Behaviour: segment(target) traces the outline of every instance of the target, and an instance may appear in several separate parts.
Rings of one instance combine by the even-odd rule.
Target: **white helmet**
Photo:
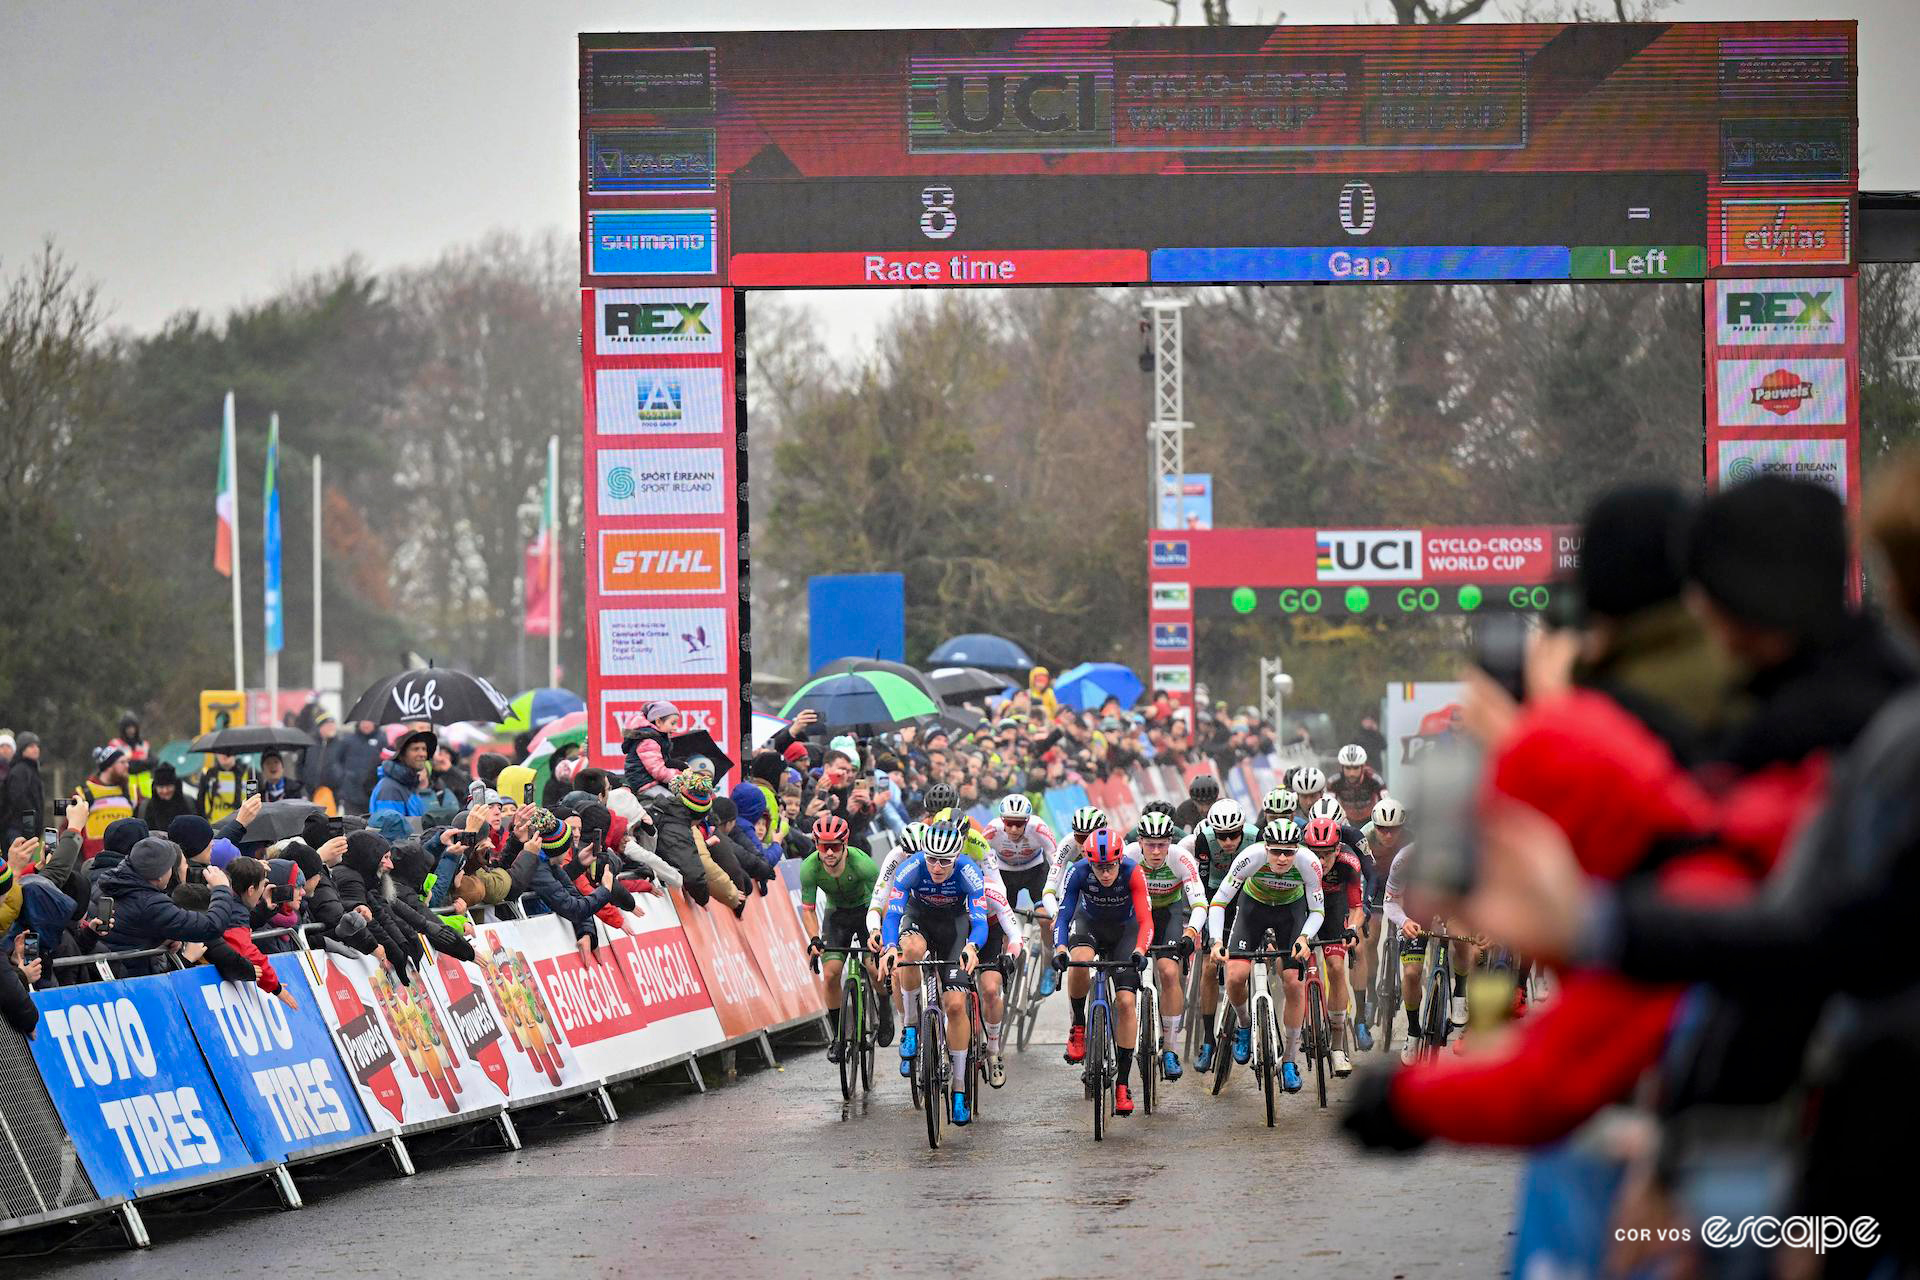
[[[1291,780],[1291,789],[1297,794],[1309,794],[1324,791],[1326,784],[1325,774],[1317,767],[1311,766],[1302,766],[1294,771]]]
[[[1349,744],[1342,747],[1338,753],[1338,763],[1343,767],[1364,767],[1368,762],[1367,754],[1364,748],[1357,744]]]
[[[1244,833],[1245,821],[1244,813],[1237,802],[1230,798],[1221,798],[1210,807],[1205,819],[1207,826],[1218,835]]]
[[[1101,807],[1089,805],[1076,809],[1071,818],[1071,830],[1077,836],[1083,837],[1108,825],[1107,815]]]
[[[1313,805],[1309,814],[1310,819],[1327,819],[1337,822],[1344,822],[1345,818],[1344,810],[1339,800],[1331,795],[1322,795]]]
[[[1032,815],[1031,803],[1025,794],[1016,792],[1005,796],[1001,801],[999,807],[999,816],[1008,819],[1029,819]]]
[[[1293,792],[1284,788],[1276,787],[1268,792],[1264,798],[1262,806],[1264,812],[1281,816],[1290,816],[1296,813],[1298,808],[1297,798]]]
[[[900,841],[902,848],[909,853],[921,852],[925,848],[924,840],[927,827],[925,823],[917,821],[907,825],[901,834]]]
[[[1372,812],[1372,822],[1375,827],[1386,829],[1398,828],[1404,824],[1406,817],[1405,807],[1397,800],[1388,795],[1382,794],[1377,801]]]

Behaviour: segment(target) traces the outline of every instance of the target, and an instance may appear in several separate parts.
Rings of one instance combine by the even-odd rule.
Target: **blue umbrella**
[[[509,734],[525,731],[537,731],[553,721],[586,709],[586,701],[567,689],[546,687],[529,690],[512,699],[509,705],[511,714],[497,725],[498,732]]]
[[[928,659],[928,665],[974,666],[991,669],[1019,671],[1023,676],[1036,663],[1020,645],[1003,637],[989,634],[971,633],[949,638],[933,650]]]
[[[1060,703],[1082,711],[1098,708],[1110,697],[1117,698],[1124,708],[1133,705],[1143,690],[1142,682],[1129,668],[1117,663],[1091,662],[1080,664],[1061,674],[1054,683],[1054,692]]]

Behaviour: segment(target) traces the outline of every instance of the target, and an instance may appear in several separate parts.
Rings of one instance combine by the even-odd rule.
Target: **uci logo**
[[[1316,536],[1316,577],[1321,582],[1371,582],[1420,581],[1423,576],[1423,537],[1419,530],[1387,531],[1317,531]]]
[[[1109,145],[1113,126],[1113,75],[1108,64],[1055,65],[1023,71],[1006,69],[1007,59],[914,59],[910,67],[909,134],[910,150],[983,150],[994,149],[1067,150]]]

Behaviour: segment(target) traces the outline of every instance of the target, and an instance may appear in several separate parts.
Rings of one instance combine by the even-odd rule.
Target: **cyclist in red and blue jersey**
[[[969,1103],[964,1090],[970,1029],[965,996],[988,933],[985,881],[977,864],[959,857],[965,834],[956,824],[942,822],[931,825],[924,834],[924,851],[907,858],[893,876],[891,894],[882,923],[883,972],[892,973],[897,959],[921,960],[931,953],[947,960],[943,1003],[947,1021],[947,1036],[954,1080],[952,1122],[959,1126],[970,1123]],[[921,969],[908,967],[898,972],[906,1007],[900,1050],[901,1076],[910,1076],[917,1051],[918,1022],[921,1009]]]
[[[1082,844],[1083,858],[1066,873],[1055,929],[1055,967],[1064,969],[1069,959],[1084,963],[1095,959],[1131,962],[1131,969],[1111,973],[1114,996],[1114,1041],[1118,1079],[1113,1107],[1116,1115],[1129,1115],[1133,1108],[1128,1081],[1138,1032],[1136,995],[1153,937],[1153,916],[1147,879],[1136,859],[1124,856],[1124,838],[1118,829],[1104,827],[1089,834]],[[1072,969],[1065,980],[1074,1019],[1065,1056],[1068,1062],[1083,1062],[1086,1055],[1086,1001],[1091,981],[1090,970]]]

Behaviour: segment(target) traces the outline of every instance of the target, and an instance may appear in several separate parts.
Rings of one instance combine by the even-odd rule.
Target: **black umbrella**
[[[918,669],[903,663],[888,660],[859,658],[841,658],[823,665],[808,677],[809,681],[828,675],[864,672],[886,672],[897,676],[916,686],[937,704],[942,696],[927,675]],[[995,688],[1005,687],[1002,683]]]
[[[403,671],[378,682],[361,695],[344,719],[348,723],[367,719],[379,725],[422,720],[437,726],[469,721],[496,723],[506,719],[512,711],[507,700],[484,678],[449,669],[427,668]]]
[[[317,745],[312,736],[298,729],[279,726],[259,725],[217,729],[199,737],[190,744],[190,751],[204,753],[249,754],[257,752],[307,750]]]
[[[669,757],[676,761],[685,761],[697,756],[704,757],[713,763],[716,780],[724,778],[735,768],[735,761],[717,745],[707,730],[702,729],[685,732],[671,737]]]
[[[315,813],[325,813],[321,806],[304,800],[285,800],[263,804],[257,816],[245,827],[244,838],[247,843],[274,843],[301,835],[308,817]]]
[[[977,667],[941,667],[927,674],[939,700],[951,702],[961,702],[981,694],[999,694],[1008,688],[1009,682],[1005,676],[992,673]]]

